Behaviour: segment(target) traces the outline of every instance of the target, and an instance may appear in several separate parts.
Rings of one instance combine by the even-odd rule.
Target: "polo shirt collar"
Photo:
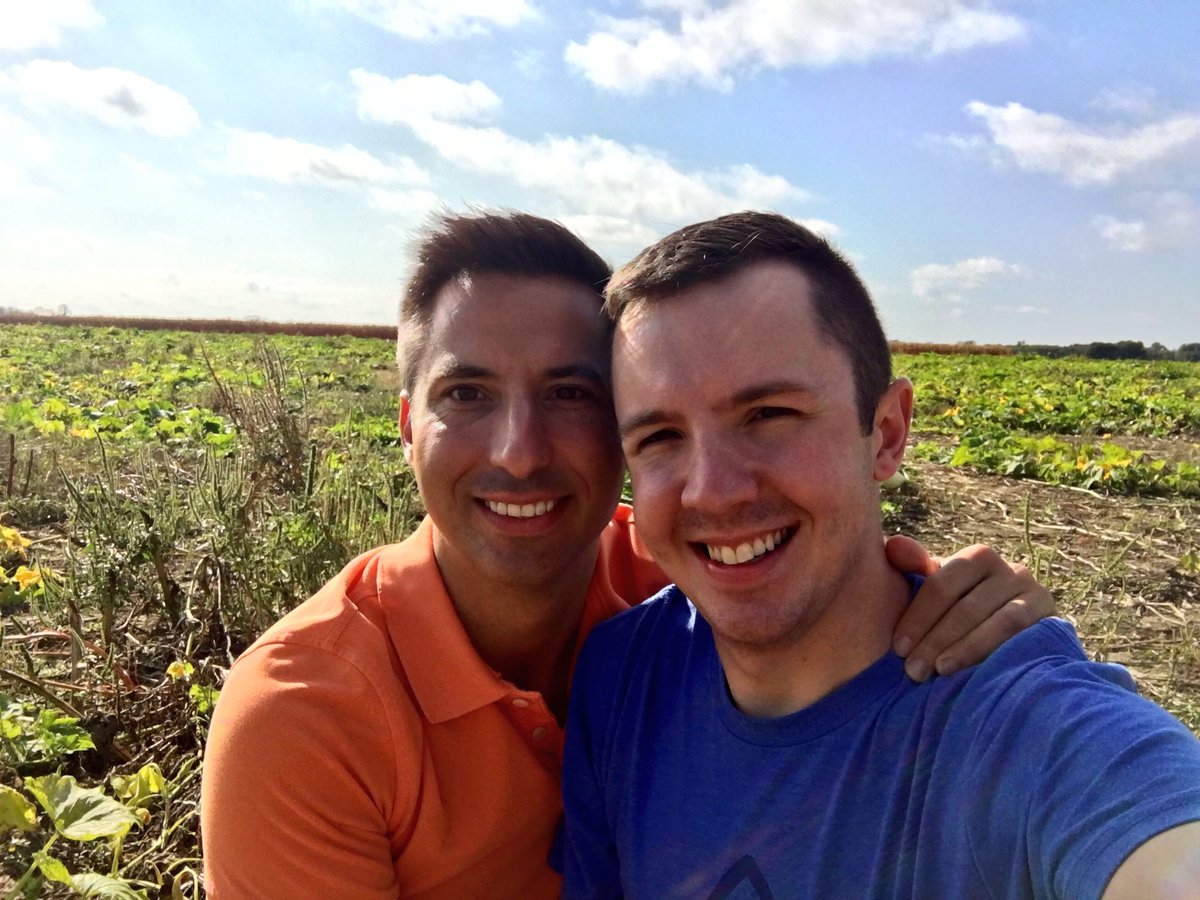
[[[470,640],[448,594],[433,552],[433,525],[427,516],[415,532],[398,547],[379,568],[377,590],[386,616],[388,631],[417,703],[427,721],[438,724],[475,711],[498,701],[516,690],[482,660]]]

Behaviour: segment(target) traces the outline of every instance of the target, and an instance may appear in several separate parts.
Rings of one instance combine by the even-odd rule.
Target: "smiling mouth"
[[[558,500],[540,501],[536,503],[516,504],[486,500],[486,505],[492,512],[503,516],[523,519],[543,515],[553,509],[557,505]]]
[[[735,546],[707,544],[696,544],[702,552],[706,552],[709,559],[729,566],[745,564],[761,557],[771,552],[787,541],[795,531],[791,527],[778,529],[770,533],[760,536],[749,542],[744,542]]]

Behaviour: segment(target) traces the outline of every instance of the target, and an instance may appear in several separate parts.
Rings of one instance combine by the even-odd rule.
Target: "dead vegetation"
[[[898,509],[891,517],[891,527],[921,539],[934,551],[945,554],[973,543],[988,543],[1007,558],[1030,565],[1040,581],[1054,591],[1061,614],[1077,626],[1086,648],[1096,659],[1124,664],[1132,670],[1143,694],[1165,706],[1200,734],[1200,563],[1196,558],[1200,545],[1200,500],[1181,498],[1103,495],[1087,490],[976,473],[923,460],[905,463],[911,480],[892,499]]]

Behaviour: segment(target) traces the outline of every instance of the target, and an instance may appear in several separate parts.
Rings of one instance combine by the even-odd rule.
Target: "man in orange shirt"
[[[403,384],[399,425],[428,516],[408,540],[367,552],[260,638],[233,667],[214,716],[206,755],[202,813],[207,889],[213,898],[554,897],[561,881],[546,861],[559,819],[562,734],[570,677],[580,645],[593,625],[664,586],[665,580],[637,538],[630,509],[618,504],[623,472],[609,389],[610,328],[599,312],[608,266],[565,228],[529,215],[446,216],[424,237],[402,306],[398,356]],[[895,634],[914,674],[972,663],[1021,628],[1052,611],[1053,602],[1023,567],[1010,567],[985,547],[966,550],[939,570],[912,541],[891,545],[892,560],[931,575]]]

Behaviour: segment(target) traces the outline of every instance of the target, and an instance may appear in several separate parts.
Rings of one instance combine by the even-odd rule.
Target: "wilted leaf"
[[[37,816],[35,807],[19,792],[12,788],[0,784],[0,829],[26,831],[33,830],[36,826]]]
[[[51,818],[57,831],[64,836],[73,840],[88,841],[98,838],[124,835],[137,820],[133,813],[120,803],[104,794],[100,789],[80,787],[72,776],[49,775],[25,780],[26,787],[36,798]]]
[[[73,877],[73,886],[83,897],[110,898],[114,900],[146,900],[146,894],[142,891],[135,889],[126,881],[91,872],[79,873]]]
[[[149,796],[161,794],[166,786],[166,780],[156,762],[143,766],[134,776],[115,776],[111,779],[115,794],[129,806],[141,806]]]

